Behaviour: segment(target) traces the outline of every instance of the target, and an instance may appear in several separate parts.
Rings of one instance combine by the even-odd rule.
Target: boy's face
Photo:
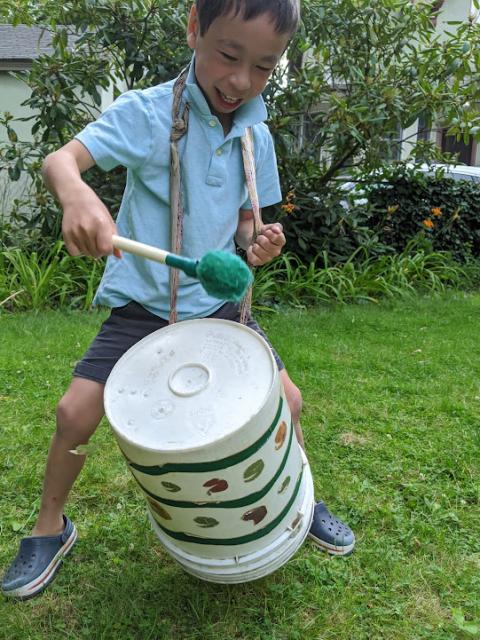
[[[254,19],[246,21],[239,15],[228,15],[217,18],[213,21],[206,33],[201,35],[195,7],[193,7],[189,17],[187,36],[187,41],[191,49],[195,50],[195,68],[196,78],[213,112],[217,114],[222,122],[229,122],[234,111],[241,105],[262,93],[271,74],[282,55],[290,38],[289,34],[280,34],[275,31],[271,18],[268,14],[261,15]]]

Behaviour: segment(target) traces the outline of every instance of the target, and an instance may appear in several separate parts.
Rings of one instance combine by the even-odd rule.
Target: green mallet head
[[[243,299],[253,279],[252,273],[244,261],[236,255],[225,251],[210,251],[198,261],[171,253],[166,254],[164,261],[167,265],[181,270],[189,276],[198,279],[206,291],[212,296],[224,300],[238,302]]]
[[[241,301],[245,295],[253,279],[252,273],[244,261],[237,255],[222,251],[211,251],[201,258],[196,267],[196,276],[206,291],[212,296],[220,299],[237,302]]]
[[[113,234],[112,238],[113,246],[118,249],[125,251],[137,256],[155,261],[183,271],[188,276],[198,279],[206,291],[212,296],[224,300],[239,302],[245,295],[253,279],[251,272],[247,265],[237,255],[223,251],[211,251],[198,261],[175,254],[156,247]]]

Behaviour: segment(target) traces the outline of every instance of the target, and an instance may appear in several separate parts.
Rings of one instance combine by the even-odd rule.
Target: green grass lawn
[[[350,306],[264,316],[262,323],[304,395],[303,425],[317,493],[356,530],[357,550],[349,559],[331,559],[307,543],[288,564],[271,576],[249,584],[224,586],[204,583],[188,575],[162,550],[146,519],[143,502],[105,422],[93,438],[96,445],[71,496],[68,512],[79,528],[79,543],[50,589],[38,598],[21,604],[0,600],[0,639],[60,639],[301,640],[451,639],[480,637],[480,295],[443,297],[385,305]],[[0,316],[0,471],[0,566],[3,571],[35,520],[47,450],[53,427],[56,401],[69,381],[72,364],[83,354],[101,319],[101,314],[47,312]]]

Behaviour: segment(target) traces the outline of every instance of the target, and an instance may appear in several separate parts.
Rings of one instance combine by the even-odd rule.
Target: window
[[[467,145],[462,141],[464,140],[457,141],[456,136],[447,136],[447,129],[442,130],[442,142],[441,144],[442,152],[456,154],[460,164],[473,165],[473,140],[471,136]]]

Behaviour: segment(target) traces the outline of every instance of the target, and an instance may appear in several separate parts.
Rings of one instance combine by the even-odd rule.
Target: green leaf
[[[464,614],[462,610],[455,607],[452,611],[452,617],[454,621],[461,631],[470,635],[476,636],[476,635],[480,634],[480,627],[477,623],[466,622]]]
[[[14,160],[17,156],[17,151],[16,147],[11,147],[7,149],[5,153],[5,158],[6,160],[10,161]]]
[[[219,520],[218,522],[215,518],[209,517],[204,517],[200,516],[195,518],[194,517],[194,522],[203,528],[211,528],[219,525]]]
[[[181,491],[181,487],[175,484],[170,482],[162,481],[161,483],[164,488],[168,491],[173,493]]]
[[[278,489],[278,494],[280,494],[284,493],[290,483],[291,479],[290,475],[289,477],[288,475],[283,481],[281,486],[279,490]]]
[[[9,127],[8,127],[7,131],[8,139],[11,141],[9,142],[15,143],[18,141],[18,137],[15,131]]]
[[[265,466],[264,462],[260,459],[248,467],[245,471],[243,476],[245,482],[250,482],[254,480],[259,477],[263,470]]]
[[[16,164],[15,166],[11,167],[8,168],[8,174],[10,179],[14,182],[18,181],[20,177],[21,173],[19,168]]]

